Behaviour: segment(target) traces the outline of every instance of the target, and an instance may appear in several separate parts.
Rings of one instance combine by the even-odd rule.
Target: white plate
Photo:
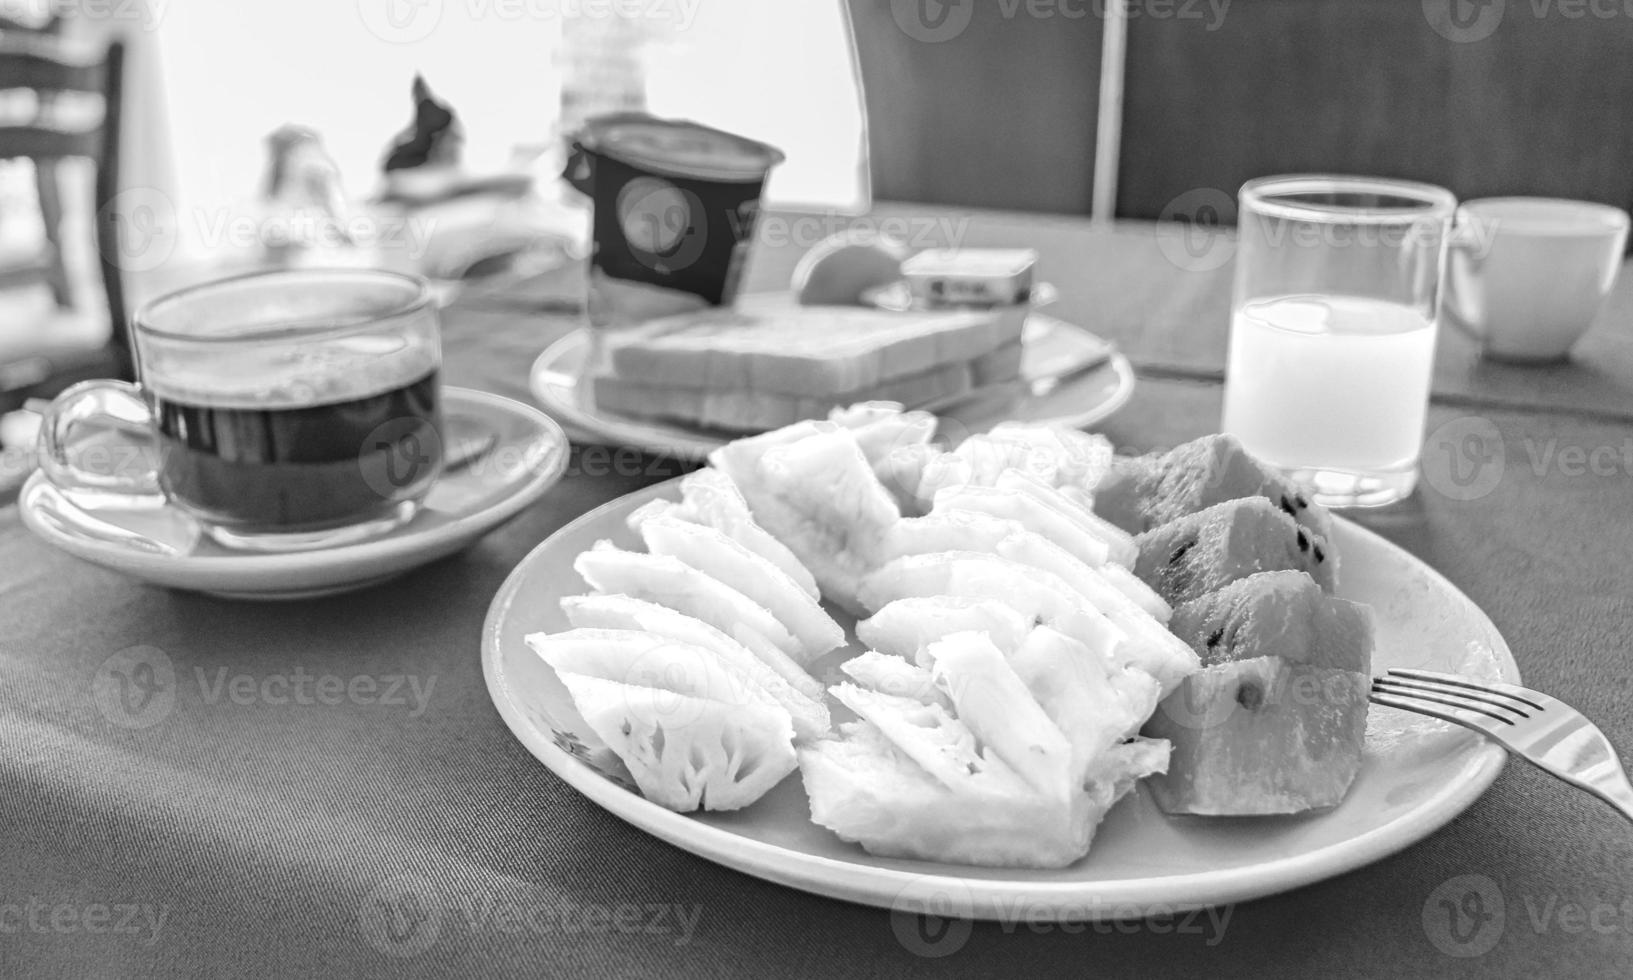
[[[483,629],[484,672],[492,699],[516,737],[543,763],[594,802],[638,828],[719,864],[805,891],[877,906],[915,911],[931,908],[986,919],[1129,918],[1250,899],[1326,879],[1395,853],[1449,822],[1491,784],[1504,764],[1505,752],[1465,731],[1388,709],[1371,708],[1365,764],[1344,804],[1325,814],[1283,818],[1171,818],[1161,814],[1143,790],[1119,803],[1102,826],[1088,857],[1065,869],[1050,871],[987,869],[871,856],[808,821],[807,800],[796,773],[751,807],[735,813],[680,815],[649,802],[620,783],[616,762],[588,731],[556,677],[522,642],[527,632],[568,629],[557,600],[585,590],[571,569],[572,558],[603,537],[638,548],[623,520],[634,508],[653,498],[679,495],[673,480],[621,498],[582,517],[541,544],[518,565],[495,598]],[[1341,519],[1334,534],[1342,562],[1340,595],[1372,605],[1379,629],[1374,671],[1408,665],[1518,682],[1518,673],[1504,640],[1486,616],[1451,584],[1414,557],[1370,532]],[[831,678],[842,651],[815,664],[818,677]]]
[[[445,427],[480,434],[487,451],[439,478],[412,521],[386,534],[358,543],[294,552],[272,554],[227,549],[205,535],[193,518],[173,506],[83,509],[37,471],[18,497],[23,522],[48,543],[78,558],[159,585],[241,599],[290,600],[339,593],[370,586],[459,551],[542,497],[560,478],[570,453],[566,436],[555,422],[530,406],[493,394],[446,386],[441,390]]]
[[[700,459],[735,436],[672,423],[640,419],[600,409],[579,390],[578,379],[590,344],[587,329],[563,337],[542,352],[530,371],[530,387],[536,399],[578,441],[624,446],[683,459]],[[956,423],[964,434],[987,430],[999,422],[1011,419],[1080,428],[1098,423],[1124,406],[1132,395],[1135,383],[1133,367],[1124,355],[1114,349],[1098,366],[1061,377],[1041,377],[1019,392],[1007,387],[945,406],[932,406],[944,422]],[[1022,378],[1039,376],[1039,366],[1070,359],[1077,354],[1103,347],[1107,343],[1085,329],[1035,312],[1027,320]]]

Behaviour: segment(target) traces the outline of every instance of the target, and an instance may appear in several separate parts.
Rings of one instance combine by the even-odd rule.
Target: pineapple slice
[[[994,867],[1061,868],[1087,854],[1096,828],[1108,810],[1142,778],[1167,767],[1167,742],[1139,739],[1112,747],[1091,765],[1085,785],[1063,802],[1035,792],[999,761],[965,773],[955,788],[935,779],[872,723],[864,721],[841,725],[841,738],[821,740],[799,749],[799,765],[814,821],[875,855]]]
[[[1009,470],[999,474],[995,485],[997,489],[1017,491],[1104,542],[1109,551],[1111,562],[1127,568],[1132,567],[1140,553],[1133,536],[1105,520],[1073,498],[1019,470]]]
[[[709,624],[667,608],[623,595],[592,595],[563,598],[560,605],[573,627],[645,631],[707,650],[729,668],[738,671],[762,687],[791,714],[797,734],[802,738],[820,737],[830,728],[830,717],[823,700],[823,686],[784,655],[766,645],[781,661],[774,667],[740,643]]]
[[[739,809],[756,801],[789,774],[797,765],[791,720],[781,708],[758,704],[734,705],[653,688],[633,686],[597,677],[566,672],[559,675],[588,725],[625,764],[645,798],[676,811]],[[680,726],[669,722],[671,718],[686,719]]]
[[[815,580],[809,571],[789,549],[754,521],[746,501],[730,477],[720,470],[704,468],[681,478],[682,501],[678,503],[660,500],[650,502],[637,509],[627,521],[631,529],[638,532],[642,523],[650,517],[668,516],[712,527],[770,562],[795,581],[806,594],[815,600],[819,595]]]
[[[567,673],[598,678],[631,686],[657,689],[734,706],[765,705],[782,710],[775,697],[743,671],[727,665],[711,651],[661,635],[638,630],[579,628],[552,634],[535,633],[524,637],[528,646],[559,674]]]
[[[1118,658],[1147,672],[1161,683],[1165,691],[1171,691],[1187,676],[1200,668],[1200,661],[1190,646],[1170,631],[1156,618],[1111,583],[1108,573],[1114,570],[1127,572],[1114,564],[1094,570],[1040,535],[1024,532],[1001,541],[996,552],[1003,557],[1053,573],[1076,591],[1126,637]]]
[[[1052,486],[1059,477],[1059,463],[1055,453],[1024,441],[995,438],[989,434],[977,434],[966,438],[952,454],[969,462],[965,486],[984,488],[996,487],[999,474],[1010,468],[1024,472]]]
[[[1009,535],[1025,530],[1018,522],[995,516],[981,511],[957,509],[938,509],[927,515],[901,519],[890,529],[878,553],[878,560],[883,563],[900,557],[957,550],[996,553],[997,544]]]
[[[915,700],[863,689],[843,682],[829,689],[837,699],[861,718],[872,723],[900,750],[932,777],[949,788],[965,787],[972,776],[986,775],[985,783],[1010,794],[1028,792],[1027,783],[999,758],[979,749],[974,733],[940,704],[928,704]]]
[[[613,546],[610,541],[601,541],[575,559],[574,568],[593,588],[606,593],[619,593],[657,603],[699,619],[734,636],[740,626],[768,639],[781,651],[803,663],[804,647],[771,613],[736,590],[674,558],[624,551]]]
[[[1066,800],[1073,787],[1072,746],[995,645],[983,633],[961,632],[930,644],[926,650],[935,684],[953,701],[958,719],[965,723],[977,738],[1040,793],[1050,798]]]
[[[825,597],[852,612],[860,611],[856,591],[861,577],[876,563],[875,550],[887,531],[900,517],[899,507],[874,472],[852,433],[830,422],[807,422],[726,445],[710,455],[711,463],[730,474],[747,499],[756,521],[776,536],[810,569]]]
[[[798,751],[801,775],[810,803],[812,820],[875,855],[998,867],[1063,867],[1085,854],[1098,815],[1033,794],[1012,772],[998,775],[991,769],[968,773],[955,790],[936,780],[869,722],[841,725],[843,738],[823,740]]]
[[[930,671],[901,657],[870,650],[841,664],[840,670],[864,688],[881,693],[906,698],[928,705],[937,705],[950,712],[954,704],[937,686]]]
[[[1060,489],[1090,493],[1109,471],[1114,457],[1113,445],[1104,436],[1058,426],[1009,421],[995,426],[987,435],[995,441],[1020,443],[1049,454],[1055,462],[1056,475],[1053,485]]]
[[[1006,653],[1016,649],[1034,625],[1034,620],[1000,602],[989,599],[935,595],[903,598],[888,602],[871,617],[858,623],[856,629],[857,638],[872,649],[904,658],[924,666],[923,650],[931,642],[952,633],[972,630],[986,633],[991,641]]]
[[[795,581],[771,562],[715,528],[667,517],[652,517],[642,523],[639,531],[651,554],[673,557],[734,589],[766,609],[791,632],[802,648],[801,662],[808,663],[845,643],[844,630]]]
[[[861,596],[870,607],[879,608],[898,599],[920,597],[947,597],[969,599],[990,599],[1010,607],[1029,623],[1039,621],[1061,625],[1066,631],[1093,630],[1080,637],[1086,643],[1107,642],[1104,635],[1123,636],[1104,615],[1056,574],[1005,558],[976,552],[955,551],[908,556],[891,561],[865,579]]]
[[[1108,583],[1117,589],[1160,622],[1166,624],[1172,616],[1173,607],[1152,588],[1136,576],[1131,569],[1120,565],[1109,564],[1098,570]]]
[[[1071,743],[1075,775],[1080,781],[1086,779],[1091,763],[1114,745],[1136,734],[1158,705],[1162,692],[1156,680],[1142,670],[1127,668],[1098,655],[1079,642],[1048,626],[1037,627],[1008,662],[1048,716],[1057,724]]]
[[[934,436],[938,422],[933,414],[921,411],[906,411],[900,403],[876,401],[859,403],[843,408],[834,408],[829,412],[828,420],[851,431],[868,462],[876,471],[892,452],[909,446],[926,446]]]
[[[948,510],[973,510],[1016,521],[1026,529],[1036,532],[1053,541],[1091,567],[1102,566],[1112,559],[1112,550],[1110,545],[1081,522],[1025,492],[1011,488],[967,486],[940,490],[936,493],[932,512]]]

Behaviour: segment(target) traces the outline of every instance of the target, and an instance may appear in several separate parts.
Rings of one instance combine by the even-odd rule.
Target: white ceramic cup
[[[1629,214],[1617,208],[1595,203],[1560,199],[1509,197],[1467,201],[1458,208],[1453,245],[1449,250],[1444,303],[1451,322],[1480,339],[1485,355],[1506,361],[1545,361],[1563,358],[1595,320],[1614,284],[1622,263],[1629,229]]]

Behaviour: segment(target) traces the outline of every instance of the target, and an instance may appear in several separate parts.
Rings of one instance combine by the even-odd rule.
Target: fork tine
[[[1515,685],[1500,682],[1478,683],[1461,676],[1439,672],[1405,668],[1391,668],[1386,671],[1386,676],[1429,682],[1506,697],[1524,704],[1538,711],[1546,710],[1553,699],[1532,690]]]
[[[1474,701],[1462,698],[1452,692],[1438,691],[1434,689],[1414,687],[1393,683],[1384,678],[1374,678],[1372,691],[1418,702],[1431,702],[1483,716],[1504,726],[1513,726],[1517,721],[1513,718],[1499,713]]]
[[[1411,693],[1425,692],[1456,700],[1459,704],[1478,710],[1472,702],[1486,705],[1511,713],[1507,721],[1523,720],[1532,716],[1532,712],[1515,706],[1512,699],[1504,701],[1501,693],[1488,693],[1479,689],[1442,685],[1435,682],[1387,676],[1375,679],[1374,683],[1386,686],[1388,690],[1399,693]]]
[[[1496,716],[1454,705],[1451,710],[1437,706],[1432,702],[1414,695],[1400,695],[1384,692],[1375,686],[1368,698],[1372,703],[1424,715],[1474,730],[1483,734],[1494,735],[1501,726],[1493,720]]]

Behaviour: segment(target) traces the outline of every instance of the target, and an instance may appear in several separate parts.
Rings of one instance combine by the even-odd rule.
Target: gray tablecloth
[[[672,464],[605,465],[576,470],[548,498],[465,553],[364,593],[287,605],[237,603],[152,588],[54,553],[21,528],[14,506],[0,517],[0,977],[370,976],[708,977],[966,975],[1297,977],[1625,977],[1633,972],[1633,831],[1602,805],[1517,763],[1456,822],[1408,851],[1315,887],[1190,918],[1075,927],[981,924],[925,935],[919,921],[798,893],[696,859],[610,817],[546,770],[512,738],[488,700],[479,665],[479,630],[488,602],[511,567],[550,532],[591,506],[678,471]],[[1514,647],[1527,680],[1586,710],[1623,749],[1633,749],[1633,664],[1626,641],[1633,427],[1563,413],[1482,412],[1501,438],[1501,473],[1475,498],[1435,470],[1416,499],[1364,521],[1440,569],[1488,611]],[[525,398],[526,365],[562,321],[496,310],[453,309],[447,316],[448,381]],[[1106,431],[1124,448],[1167,446],[1218,427],[1217,384],[1148,380]],[[158,652],[174,672],[168,694],[110,705],[110,663],[124,670]],[[1468,409],[1436,408],[1430,429],[1461,437]],[[1570,446],[1595,457],[1602,465],[1577,469]]]

